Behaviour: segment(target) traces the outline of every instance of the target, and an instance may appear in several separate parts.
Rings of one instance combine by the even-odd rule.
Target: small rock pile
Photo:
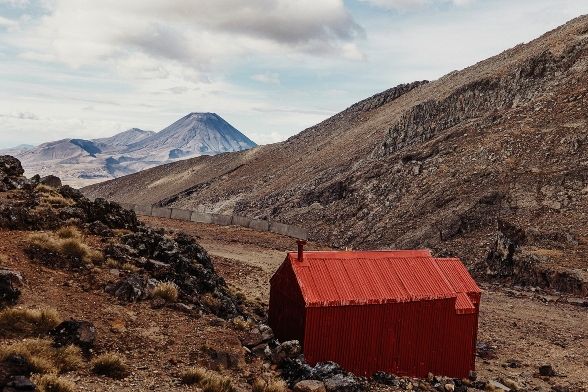
[[[135,301],[148,298],[158,282],[173,282],[178,288],[180,292],[180,299],[185,302],[199,305],[202,310],[216,315],[223,318],[232,318],[242,313],[241,303],[230,294],[223,278],[216,274],[211,260],[206,251],[189,236],[181,233],[173,238],[167,235],[161,230],[140,226],[137,230],[122,237],[120,244],[113,244],[105,249],[106,257],[135,265],[143,271],[123,277],[119,282],[107,287],[107,291],[119,298],[126,301]]]

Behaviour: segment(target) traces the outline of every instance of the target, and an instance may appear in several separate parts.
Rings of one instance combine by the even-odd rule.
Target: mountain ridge
[[[582,16],[531,41],[431,82],[397,86],[393,98],[385,101],[379,93],[280,143],[238,153],[189,159],[83,189],[86,194],[132,203],[153,204],[271,219],[308,228],[310,237],[336,247],[385,248],[427,247],[442,255],[457,255],[482,274],[579,293],[588,292],[588,267],[581,257],[588,249],[588,227],[576,223],[588,210],[588,155],[587,146],[588,64],[588,17]],[[499,239],[516,244],[514,253],[505,252]],[[556,249],[566,248],[565,256]],[[527,235],[511,238],[517,232]]]
[[[159,132],[147,131],[135,127],[108,137],[88,140],[73,138],[44,143],[33,148],[3,150],[21,159],[27,173],[46,175],[56,172],[66,184],[82,186],[132,173],[172,161],[202,155],[212,155],[232,151],[240,151],[257,145],[215,113],[198,113],[194,112],[185,116]]]

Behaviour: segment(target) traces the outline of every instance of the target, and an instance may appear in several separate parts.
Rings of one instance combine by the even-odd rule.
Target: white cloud
[[[17,21],[0,16],[0,28],[5,28],[10,31],[15,29],[18,27],[18,23]]]
[[[268,72],[264,73],[251,75],[251,79],[262,83],[279,85],[280,83],[280,78],[278,73],[275,73]]]
[[[363,30],[354,20],[341,0],[300,0],[295,2],[288,0],[251,0],[246,2],[238,0],[175,0],[172,5],[169,0],[54,0],[46,16],[41,19],[38,25],[20,40],[21,45],[28,48],[29,58],[35,53],[37,58],[51,58],[74,67],[94,64],[98,61],[124,59],[139,54],[158,59],[173,60],[196,69],[210,69],[216,63],[245,53],[272,54],[315,53],[357,56],[358,49],[354,42],[363,35]]]
[[[366,2],[378,7],[391,10],[405,10],[422,8],[428,6],[440,5],[447,4],[458,6],[464,6],[472,3],[476,0],[360,0],[358,1]]]
[[[28,5],[29,5],[30,1],[28,0],[0,0],[0,5],[5,5],[13,7],[22,8]]]

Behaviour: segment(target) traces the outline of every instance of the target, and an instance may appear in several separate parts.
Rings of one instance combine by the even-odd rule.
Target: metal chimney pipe
[[[303,261],[304,253],[304,249],[303,248],[305,244],[306,246],[307,241],[303,240],[297,240],[298,252],[298,261],[301,262]]]

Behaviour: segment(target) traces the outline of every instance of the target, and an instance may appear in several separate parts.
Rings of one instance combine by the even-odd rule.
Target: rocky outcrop
[[[543,233],[535,229],[526,230],[504,221],[499,221],[496,240],[485,261],[486,275],[521,285],[540,287],[581,296],[588,296],[588,273],[580,269],[564,269],[559,267],[555,258],[565,252],[564,250],[578,242],[571,234],[561,232]]]
[[[16,189],[21,189],[29,183],[27,179],[23,176],[24,170],[19,160],[9,155],[0,156],[0,192]]]
[[[211,312],[223,317],[233,317],[239,314],[239,303],[230,295],[223,279],[216,274],[210,258],[204,249],[190,237],[182,233],[178,234],[175,238],[165,235],[164,231],[141,227],[136,231],[121,238],[122,246],[109,247],[106,256],[132,263],[148,271],[148,279],[135,276],[128,277],[109,289],[118,297],[128,300],[134,301],[148,297],[151,291],[150,287],[158,281],[175,283],[180,290],[180,299],[190,303],[199,304],[204,311]],[[149,279],[153,279],[155,283],[150,283]]]
[[[430,100],[416,106],[410,110],[392,127],[388,130],[388,134],[381,146],[374,152],[374,156],[388,155],[416,143],[423,143],[445,130],[473,119],[484,121],[493,121],[500,111],[528,103],[539,95],[546,93],[546,81],[553,80],[554,76],[569,69],[586,54],[584,45],[574,45],[561,55],[556,57],[551,51],[546,51],[535,57],[528,60],[519,67],[513,69],[509,75],[501,77],[489,77],[474,81],[459,88],[446,98],[440,101]]]

